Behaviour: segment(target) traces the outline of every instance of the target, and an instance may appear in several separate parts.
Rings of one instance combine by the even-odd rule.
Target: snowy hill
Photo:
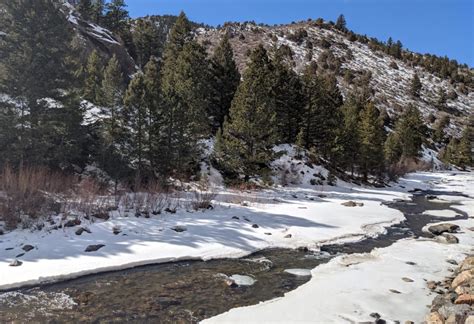
[[[294,69],[299,72],[312,62],[321,64],[322,56],[333,55],[338,76],[339,86],[345,96],[357,82],[365,78],[370,79],[370,86],[373,90],[373,96],[376,106],[380,109],[386,109],[391,117],[398,115],[412,101],[422,112],[427,119],[430,115],[438,117],[442,114],[449,114],[454,124],[462,123],[466,116],[473,113],[474,105],[474,92],[471,86],[454,81],[450,78],[443,79],[431,73],[421,66],[405,60],[395,58],[381,51],[375,51],[367,44],[358,40],[351,40],[347,35],[328,24],[322,25],[309,21],[286,25],[274,26],[263,26],[252,23],[231,23],[220,29],[212,28],[202,28],[197,31],[198,37],[202,43],[208,47],[210,52],[224,33],[229,32],[239,69],[243,70],[246,66],[247,52],[261,43],[268,49],[286,45],[291,51],[292,58],[294,62]],[[420,78],[423,86],[421,92],[420,98],[412,98],[409,93],[411,81],[415,72]],[[440,90],[449,95],[444,112],[440,111],[436,106]],[[473,70],[465,67],[459,69],[458,73],[466,75],[468,79],[473,80]],[[450,131],[454,134],[457,132],[452,123]],[[351,75],[352,82],[347,79],[346,74]],[[404,53],[415,54],[404,50]]]

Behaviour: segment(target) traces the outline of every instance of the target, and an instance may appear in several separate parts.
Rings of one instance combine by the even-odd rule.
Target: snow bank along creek
[[[429,196],[442,195],[462,195],[454,192],[417,191],[410,201],[396,201],[387,204],[392,208],[400,210],[405,216],[405,221],[387,228],[386,232],[376,237],[368,237],[358,241],[344,244],[331,244],[321,246],[319,251],[310,251],[304,247],[296,250],[288,249],[267,249],[240,259],[219,259],[207,261],[183,261],[139,267],[133,269],[97,274],[57,283],[8,291],[0,292],[0,322],[23,322],[32,321],[44,323],[71,322],[90,322],[183,323],[193,323],[222,313],[236,307],[251,305],[281,296],[310,280],[310,270],[340,254],[367,253],[376,248],[386,247],[403,238],[423,236],[431,236],[421,230],[426,224],[467,218],[467,214],[456,209],[455,203],[434,201]],[[458,216],[447,218],[429,215],[426,211],[436,211],[451,210]]]

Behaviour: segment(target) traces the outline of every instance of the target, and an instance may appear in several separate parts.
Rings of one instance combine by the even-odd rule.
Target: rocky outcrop
[[[446,280],[444,284],[440,283],[436,283],[434,288],[433,283],[429,282],[432,287],[428,287],[433,290],[442,284],[445,289],[445,292],[435,297],[432,303],[430,311],[426,318],[426,324],[443,324],[447,323],[458,324],[467,324],[474,323],[474,256],[469,256],[460,264],[454,275]]]

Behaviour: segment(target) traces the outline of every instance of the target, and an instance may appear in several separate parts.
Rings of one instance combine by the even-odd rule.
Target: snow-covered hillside
[[[466,116],[473,113],[474,105],[474,93],[472,89],[461,91],[461,85],[438,77],[419,66],[414,66],[394,57],[379,51],[373,51],[367,44],[349,40],[345,34],[333,28],[323,28],[311,22],[303,22],[294,24],[269,27],[258,26],[251,23],[239,24],[228,24],[225,28],[217,29],[201,28],[197,30],[198,37],[211,51],[225,32],[229,32],[237,63],[241,70],[245,69],[248,50],[254,48],[261,43],[268,49],[285,45],[291,49],[296,71],[300,72],[312,61],[317,62],[321,55],[329,50],[340,62],[339,87],[345,96],[354,87],[343,78],[344,71],[349,70],[354,75],[365,75],[370,72],[370,87],[375,91],[374,100],[378,108],[384,108],[392,116],[396,116],[410,103],[414,103],[422,112],[426,118],[431,114],[438,117],[441,112],[435,107],[440,90],[453,94],[452,99],[447,100],[448,113],[452,115],[454,122],[462,123]],[[423,85],[420,98],[415,99],[410,96],[409,91],[412,78],[416,72],[419,76]],[[308,34],[299,41],[295,41],[291,36],[303,29]],[[458,131],[453,126],[450,131],[456,135]]]

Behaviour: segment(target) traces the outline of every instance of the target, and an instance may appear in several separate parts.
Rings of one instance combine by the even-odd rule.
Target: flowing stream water
[[[127,270],[97,274],[58,283],[9,291],[0,293],[0,323],[37,323],[116,323],[121,322],[144,323],[194,323],[237,307],[255,304],[281,296],[310,280],[309,271],[299,271],[304,275],[297,275],[284,271],[290,269],[312,269],[339,254],[362,253],[389,246],[398,240],[409,237],[430,236],[421,230],[428,223],[468,218],[466,214],[456,209],[451,202],[432,201],[426,197],[439,194],[448,195],[462,195],[458,193],[425,191],[415,193],[411,200],[391,202],[387,205],[403,212],[406,218],[404,222],[387,228],[386,233],[373,238],[367,238],[353,243],[324,245],[319,252],[313,252],[306,249],[270,249],[261,251],[240,259],[222,259],[207,261],[184,261],[139,267]],[[444,210],[452,209],[459,215],[454,218],[435,217],[421,214],[427,210]],[[244,277],[234,277],[240,285],[230,285],[229,277],[239,275]]]

